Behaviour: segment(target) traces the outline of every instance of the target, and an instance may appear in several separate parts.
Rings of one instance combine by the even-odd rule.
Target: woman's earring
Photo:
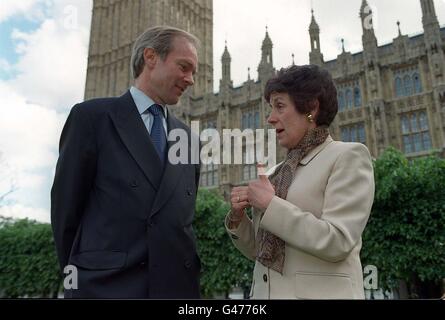
[[[307,117],[308,121],[311,123],[315,122],[314,121],[312,114],[308,114]]]

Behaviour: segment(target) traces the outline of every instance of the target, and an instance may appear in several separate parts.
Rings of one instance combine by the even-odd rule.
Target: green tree
[[[371,215],[363,236],[363,242],[362,259],[365,264],[371,264],[377,266],[379,273],[379,282],[382,288],[387,289],[397,287],[400,279],[408,284],[410,298],[439,298],[441,281],[445,276],[445,160],[434,156],[408,161],[400,151],[390,148],[374,163],[376,190],[375,199]]]
[[[3,293],[4,297],[14,298],[26,296],[33,297],[44,297],[57,296],[62,284],[57,261],[51,228],[49,224],[42,224],[25,219],[16,221],[8,220],[4,220],[0,225],[0,289]]]
[[[245,290],[249,290],[253,269],[253,262],[244,257],[233,245],[225,230],[224,223],[224,219],[230,207],[216,191],[200,190],[198,194],[197,201],[196,215],[194,224],[196,231],[198,242],[198,248],[203,267],[201,279],[201,289],[203,296],[210,298],[215,294],[227,294],[232,287],[239,286]]]
[[[50,224],[42,224],[27,220],[14,221],[10,219],[2,219],[0,223],[0,289],[5,297],[13,298],[27,296],[56,296],[61,289],[62,280],[60,276]],[[198,248],[203,266],[201,281],[202,292],[205,297],[211,297],[215,294],[227,294],[234,286],[239,286],[246,290],[249,290],[253,267],[253,263],[240,254],[233,245],[225,230],[223,222],[229,206],[217,192],[202,190],[198,194],[195,224],[197,232]]]

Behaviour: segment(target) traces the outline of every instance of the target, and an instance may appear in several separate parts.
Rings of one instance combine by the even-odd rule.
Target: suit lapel
[[[328,145],[333,141],[332,137],[329,135],[323,143],[315,148],[306,155],[300,162],[301,165],[305,166],[312,160]]]
[[[172,195],[178,183],[181,179],[183,173],[184,165],[182,164],[171,164],[167,156],[165,167],[164,174],[151,211],[150,217],[156,214],[169,199]],[[182,128],[179,121],[174,117],[169,110],[167,121],[168,128],[168,132],[175,129]],[[168,151],[172,145],[177,142],[168,141]]]
[[[159,188],[162,177],[162,166],[159,158],[145,126],[134,102],[129,91],[127,93],[118,99],[118,102],[110,116],[123,142],[132,156],[146,176],[149,181],[156,190]]]

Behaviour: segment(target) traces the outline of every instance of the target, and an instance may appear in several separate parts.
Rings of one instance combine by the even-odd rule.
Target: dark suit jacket
[[[51,219],[58,257],[62,270],[67,265],[75,265],[78,270],[78,290],[65,290],[65,296],[69,298],[199,298],[199,277],[201,264],[197,252],[194,232],[192,226],[199,175],[199,165],[189,164],[172,165],[167,163],[163,172],[161,163],[130,93],[126,92],[122,97],[91,100],[74,106],[63,129],[60,142],[60,153],[51,194]],[[186,130],[190,138],[190,129],[169,112],[168,119],[168,131],[178,128]]]

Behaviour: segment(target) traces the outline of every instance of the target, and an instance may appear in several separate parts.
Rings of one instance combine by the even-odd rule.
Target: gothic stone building
[[[324,61],[320,41],[320,29],[313,15],[309,30],[311,44],[310,63],[320,65],[331,72],[338,90],[339,112],[330,129],[334,139],[360,142],[366,144],[375,158],[391,145],[403,151],[410,158],[438,152],[445,155],[445,29],[440,27],[435,12],[433,0],[419,0],[422,11],[423,33],[412,37],[399,33],[392,43],[379,46],[369,18],[371,13],[367,1],[363,0],[360,12],[363,30],[363,52],[352,54],[344,50],[334,61]],[[94,0],[88,67],[85,98],[119,95],[126,91],[131,83],[130,59],[132,43],[141,32],[150,26],[166,24],[179,27],[196,34],[202,43],[198,54],[200,59],[198,76],[195,87],[184,96],[178,105],[170,108],[173,113],[187,122],[199,120],[201,130],[205,128],[215,128],[221,132],[223,128],[269,128],[264,124],[269,108],[262,97],[265,83],[276,71],[273,64],[273,45],[267,30],[261,49],[262,55],[256,80],[250,78],[239,87],[234,87],[231,78],[231,58],[226,44],[222,59],[222,74],[218,93],[213,93],[213,62],[212,58],[213,10],[212,0]],[[202,187],[219,187],[227,194],[231,186],[244,183],[256,177],[256,165],[202,165],[201,183]],[[284,151],[277,147],[279,161],[284,155]]]

